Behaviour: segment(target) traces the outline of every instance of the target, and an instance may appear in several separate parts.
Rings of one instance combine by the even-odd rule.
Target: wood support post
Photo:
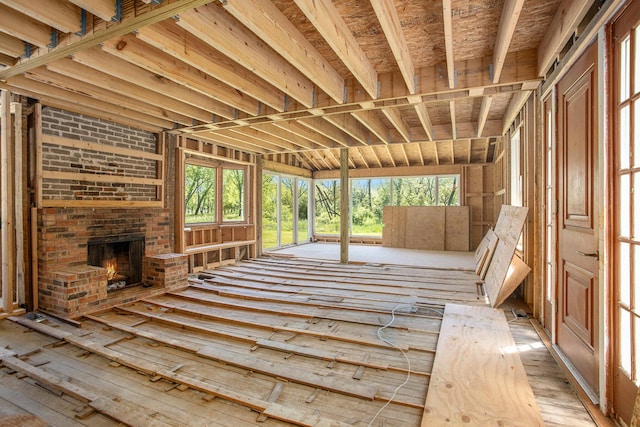
[[[348,263],[349,231],[349,191],[348,148],[340,148],[340,230],[340,262],[344,264]]]
[[[0,180],[1,230],[0,234],[2,274],[2,310],[6,313],[11,313],[13,309],[15,278],[14,249],[14,225],[13,221],[14,209],[13,178],[14,180],[13,168],[12,131],[10,105],[10,93],[5,90],[0,90]]]
[[[256,160],[255,173],[254,197],[253,199],[255,202],[252,207],[253,211],[255,228],[255,237],[256,241],[255,246],[255,256],[258,257],[262,255],[263,241],[262,230],[263,216],[262,218],[263,196],[262,191],[263,161],[262,156],[258,156]]]

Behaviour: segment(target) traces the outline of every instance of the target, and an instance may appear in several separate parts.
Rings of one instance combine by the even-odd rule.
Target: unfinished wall
[[[43,200],[121,200],[152,201],[157,199],[156,185],[134,182],[110,182],[92,181],[90,175],[83,180],[72,179],[72,174],[125,176],[135,178],[157,179],[157,169],[156,160],[124,154],[129,150],[153,154],[157,153],[157,138],[153,133],[50,107],[42,107],[42,131],[43,135],[42,154],[42,164],[43,178],[41,187]],[[104,152],[89,148],[90,144],[71,146],[67,141],[63,146],[61,141],[53,141],[45,136],[52,136],[104,146]]]
[[[470,207],[471,220],[470,237],[471,250],[475,250],[481,241],[487,230],[494,227],[499,211],[499,205],[496,210],[495,178],[496,168],[492,163],[487,165],[472,165],[465,168],[464,181],[464,195],[463,204]]]

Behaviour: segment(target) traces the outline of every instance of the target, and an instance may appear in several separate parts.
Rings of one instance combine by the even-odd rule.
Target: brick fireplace
[[[185,255],[171,254],[169,219],[169,209],[157,208],[127,208],[117,209],[95,208],[44,208],[38,210],[38,263],[39,305],[42,310],[64,317],[73,318],[126,302],[186,286],[188,263]],[[103,245],[101,251],[105,251],[105,243],[112,243],[122,252],[132,253],[130,246],[142,248],[141,265],[133,268],[137,271],[120,272],[122,276],[131,277],[130,285],[144,285],[108,290],[110,280],[108,269],[95,261],[96,255],[90,255],[89,246]],[[143,242],[131,244],[132,241]]]

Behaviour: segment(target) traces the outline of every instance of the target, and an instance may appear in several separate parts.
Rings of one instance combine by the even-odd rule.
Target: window
[[[339,234],[340,230],[340,182],[337,180],[318,180],[315,184],[315,232],[318,234]]]
[[[510,144],[510,204],[514,206],[523,206],[523,181],[521,163],[522,162],[521,157],[522,150],[521,149],[521,129],[517,128],[511,137]]]
[[[297,230],[298,234],[296,242],[300,243],[309,241],[309,223],[308,219],[309,203],[309,181],[298,179],[297,182]]]
[[[459,175],[433,175],[429,176],[404,178],[392,178],[393,196],[393,205],[398,206],[457,206],[460,204],[459,191]]]
[[[222,179],[223,179],[222,197],[223,211],[223,221],[245,221],[245,169],[223,169]]]
[[[262,245],[263,249],[269,249],[279,246],[278,237],[278,219],[279,181],[279,176],[264,172],[262,179]]]
[[[192,164],[185,164],[185,224],[204,223],[216,222],[216,168],[209,167]]]
[[[390,190],[391,180],[387,179],[355,179],[351,181],[352,193],[351,192],[352,206],[352,235],[365,236],[379,236],[382,234],[383,222],[383,207],[390,204],[390,200],[391,194]]]

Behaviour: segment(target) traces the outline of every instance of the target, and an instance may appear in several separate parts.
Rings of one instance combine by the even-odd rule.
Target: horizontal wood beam
[[[482,98],[480,110],[478,120],[478,125],[477,136],[478,138],[482,137],[483,132],[490,109],[492,103],[493,97],[491,96],[486,96]]]
[[[344,80],[329,63],[272,2],[259,0],[227,0],[222,3],[224,8],[288,61],[309,78],[335,101],[339,103],[344,103]]]
[[[399,132],[406,142],[411,142],[411,132],[408,125],[404,120],[400,111],[396,108],[383,108],[381,111],[391,123],[395,129]]]
[[[285,94],[255,74],[213,49],[206,43],[169,20],[149,26],[138,29],[135,35],[141,40],[208,74],[217,78],[244,94],[254,98],[277,111],[284,111],[285,101]]]
[[[72,3],[62,0],[39,0],[36,2],[32,0],[1,0],[0,2],[22,13],[65,33],[73,33],[81,31],[81,9]]]
[[[505,0],[498,30],[496,41],[494,48],[493,61],[493,83],[498,83],[511,40],[513,35],[525,0]]]
[[[215,3],[210,4],[187,11],[181,14],[177,24],[236,62],[248,69],[301,103],[308,108],[313,107],[313,82],[286,61],[241,23],[230,16]]]
[[[2,4],[0,4],[0,29],[5,33],[24,41],[26,41],[39,47],[45,47],[51,43],[51,28],[37,20],[21,13],[16,10]]]
[[[294,0],[296,4],[318,31],[333,50],[355,77],[370,97],[374,99],[379,98],[377,87],[378,80],[377,73],[360,47],[355,38],[331,0]]]
[[[5,54],[16,58],[24,54],[25,54],[25,43],[21,40],[8,34],[0,32],[0,52]]]
[[[311,179],[312,177],[312,173],[310,170],[277,162],[272,161],[264,159],[260,159],[259,161],[262,165],[263,170],[290,175]]]
[[[504,114],[503,119],[502,135],[505,135],[507,131],[513,122],[516,117],[522,109],[532,92],[530,91],[524,91],[520,92],[514,93],[509,104],[507,109]]]
[[[70,33],[60,37],[57,47],[49,49],[38,49],[28,58],[21,59],[17,65],[5,70],[0,70],[0,80],[6,79],[11,76],[17,75],[45,64],[53,60],[62,58],[72,55],[76,52],[95,46],[113,37],[131,32],[141,27],[155,23],[174,16],[185,10],[207,3],[212,0],[179,0],[172,2],[164,2],[160,5],[155,6],[142,13],[136,14],[134,9],[126,10],[120,22],[105,26],[94,27],[91,32],[83,36]]]
[[[161,179],[144,178],[129,176],[106,174],[80,173],[43,170],[42,175],[43,179],[67,180],[89,182],[114,183],[120,183],[146,185],[158,186],[163,184],[163,180]]]
[[[157,161],[163,161],[164,157],[160,154],[152,153],[139,150],[130,149],[85,141],[43,134],[41,143],[77,149],[83,149],[106,153],[145,159]]]
[[[460,165],[442,165],[440,166],[409,166],[387,167],[383,167],[367,169],[357,169],[349,171],[350,178],[375,178],[388,177],[411,176],[446,174],[460,174],[464,167]],[[332,171],[313,171],[313,179],[330,179],[339,177],[339,170]]]
[[[116,15],[116,0],[69,0],[70,2],[100,18],[105,21],[111,21]]]
[[[456,86],[455,73],[455,67],[453,47],[453,43],[452,4],[452,0],[442,0],[444,31],[447,76],[448,87],[452,89]]]

